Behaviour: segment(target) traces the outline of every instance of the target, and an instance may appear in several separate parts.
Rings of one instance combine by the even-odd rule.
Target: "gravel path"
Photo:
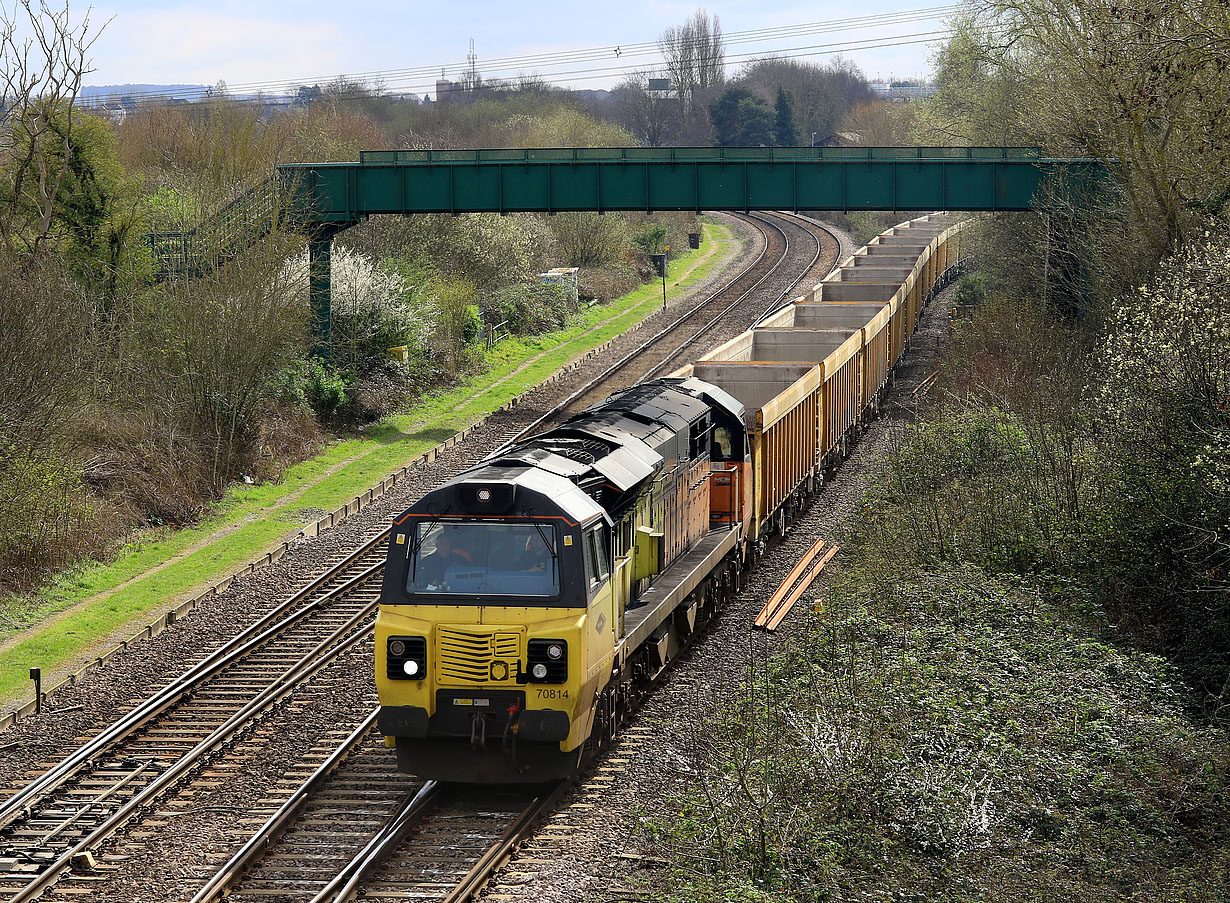
[[[952,289],[945,289],[926,310],[879,417],[870,426],[836,476],[749,578],[743,591],[708,632],[669,673],[635,718],[633,727],[596,766],[593,782],[582,782],[564,802],[545,835],[533,842],[501,872],[486,900],[603,901],[622,899],[644,891],[664,861],[647,844],[643,820],[661,814],[659,804],[688,779],[690,751],[703,746],[704,725],[716,715],[718,701],[745,697],[744,678],[751,668],[813,613],[813,601],[824,596],[825,579],[817,579],[791,611],[775,636],[751,630],[750,623],[793,565],[817,538],[832,536],[856,515],[861,501],[894,448],[894,430],[916,418],[918,404],[909,394],[936,366],[942,344],[948,334]]]

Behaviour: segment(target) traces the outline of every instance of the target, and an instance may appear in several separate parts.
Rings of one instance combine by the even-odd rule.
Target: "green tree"
[[[800,142],[794,119],[792,96],[779,86],[774,106],[775,121],[774,136],[778,146],[788,147],[795,146]]]
[[[1010,61],[992,47],[979,23],[969,17],[958,21],[953,35],[932,57],[932,67],[935,74],[936,94],[913,105],[917,112],[914,124],[915,138],[920,144],[941,145],[1006,145],[1035,143],[1040,136],[1028,121],[1032,114],[1025,73],[1036,63],[1023,50]]]
[[[758,98],[742,99],[738,106],[738,116],[740,123],[740,128],[735,141],[735,145],[752,147],[761,146],[771,146],[774,142],[774,118],[772,110],[766,103]]]
[[[1224,700],[1230,691],[1230,451],[1230,418],[1226,415],[1230,388],[1230,242],[1225,241],[1225,222],[1213,222],[1205,236],[1191,242],[1166,259],[1152,280],[1115,303],[1099,355],[1093,407],[1101,461],[1096,473],[1103,482],[1102,543],[1096,564],[1096,582],[1115,621],[1159,642],[1214,695]]]
[[[109,124],[102,119],[78,113],[72,133],[65,132],[64,138],[68,151],[64,177],[61,184],[62,201],[53,220],[62,232],[62,256],[73,264],[74,269],[100,290],[109,303],[125,285],[132,285],[145,279],[151,273],[151,263],[145,237],[148,225],[139,183],[119,162],[115,136]]]
[[[1095,273],[1102,299],[1112,298],[1129,285],[1141,283],[1161,258],[1202,229],[1205,216],[1223,211],[1230,197],[1230,82],[1230,6],[1221,0],[996,0],[972,8],[934,60],[938,93],[919,107],[914,130],[920,143],[1038,145],[1055,155],[1084,156],[1106,161],[1117,177],[1117,195],[1078,200],[1071,211],[1062,212],[1083,234],[1069,250]],[[1040,260],[1044,252],[1035,246],[1032,255]]]
[[[746,88],[736,86],[727,89],[722,95],[710,103],[709,112],[715,135],[714,142],[719,146],[756,146],[773,143],[774,121],[773,112],[769,105]]]
[[[869,102],[875,98],[866,79],[854,64],[842,59],[823,66],[804,60],[769,57],[751,61],[738,72],[732,83],[746,88],[768,102],[775,98],[778,90],[783,89],[789,94],[796,131],[807,143],[814,131],[818,141],[833,136],[846,112],[856,104]]]

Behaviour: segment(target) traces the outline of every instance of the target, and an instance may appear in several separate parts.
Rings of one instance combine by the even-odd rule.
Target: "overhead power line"
[[[652,57],[661,62],[659,43],[654,41],[489,59],[483,63],[484,76],[490,78],[506,78],[526,74],[537,74],[545,80],[577,72],[605,71],[609,73],[622,73],[646,67],[632,62],[638,58]],[[955,13],[960,7],[956,5],[944,5],[883,14],[732,32],[723,36],[726,46],[740,46],[828,33],[868,28],[883,28],[940,18]],[[228,92],[243,94],[284,93],[299,86],[326,83],[337,80],[350,81],[381,82],[387,90],[391,81],[402,87],[413,81],[411,87],[433,90],[435,74],[442,71],[463,72],[469,63],[459,63],[435,64],[395,69],[382,69],[337,75],[226,84]],[[589,69],[559,71],[543,73],[525,73],[526,69],[572,65],[616,58],[620,64],[599,70]],[[195,98],[201,94],[199,88],[165,91],[130,92],[125,95],[135,98],[153,97],[174,99]],[[726,56],[727,61],[772,53],[792,53],[796,48],[765,49]],[[867,38],[846,43],[856,44],[874,40],[889,40],[887,36],[880,39]]]
[[[770,59],[795,59],[831,55],[864,50],[898,47],[929,43],[950,35],[945,29],[877,41],[870,39],[864,42],[845,42],[835,45],[819,45],[828,49],[810,48],[796,48],[771,54],[751,53],[740,55],[750,60],[755,58]],[[609,78],[613,74],[611,69],[579,70],[566,79],[554,80],[538,78],[539,83],[554,87],[570,85],[580,81]],[[415,93],[432,90],[433,86],[428,84],[385,86],[391,93]],[[485,83],[467,91],[494,92],[508,90],[508,83]],[[364,97],[368,92],[361,88],[353,91],[343,90],[331,93],[330,97],[345,99]],[[293,105],[298,101],[288,99],[264,100],[269,106],[284,106]]]

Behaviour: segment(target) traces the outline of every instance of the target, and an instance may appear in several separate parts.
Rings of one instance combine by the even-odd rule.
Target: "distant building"
[[[435,85],[436,91],[436,102],[443,103],[448,102],[451,94],[456,87],[452,82],[444,78],[436,79]]]
[[[103,104],[100,111],[102,115],[114,124],[120,124],[127,118],[128,110],[124,104],[120,102],[112,101]]]
[[[870,83],[871,90],[879,97],[886,100],[906,102],[931,97],[936,93],[937,89],[934,84],[905,81],[896,81],[890,82],[879,81]]]
[[[862,135],[857,132],[838,132],[822,140],[817,142],[816,146],[825,147],[838,147],[857,146],[862,145]]]

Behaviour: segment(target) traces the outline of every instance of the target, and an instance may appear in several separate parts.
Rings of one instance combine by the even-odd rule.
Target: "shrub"
[[[203,457],[211,462],[208,479],[212,492],[219,492],[237,473],[251,452],[258,435],[257,415],[266,399],[267,388],[286,367],[303,353],[308,311],[293,270],[284,265],[291,240],[276,235],[219,268],[190,281],[180,280],[165,283],[142,299],[136,312],[135,341],[149,351],[142,374],[148,407],[162,411],[175,427],[166,436],[187,432],[199,446]]]
[[[955,293],[955,303],[957,307],[967,309],[981,305],[987,299],[988,291],[986,276],[978,272],[968,272],[962,274],[957,281]]]
[[[549,219],[549,225],[563,254],[565,265],[580,267],[603,267],[616,263],[629,245],[628,226],[623,217],[592,212],[567,212],[557,214]]]
[[[354,385],[355,380],[353,371],[341,370],[326,366],[317,359],[308,360],[303,371],[303,393],[308,405],[320,420],[329,421],[339,412],[346,409],[350,401],[350,392]]]
[[[638,287],[643,282],[635,269],[628,265],[620,265],[601,269],[582,267],[578,274],[578,291],[581,298],[596,300],[604,303],[628,293]]]
[[[71,562],[76,555],[96,551],[94,506],[82,483],[80,467],[75,462],[55,454],[24,452],[6,449],[0,455],[0,591],[23,590],[37,583],[48,573]]]
[[[390,348],[407,346],[413,356],[426,347],[433,332],[432,311],[415,279],[426,279],[428,275],[414,270],[397,261],[383,266],[364,253],[338,245],[334,250],[331,258],[332,322],[332,361],[341,369],[351,369],[360,375],[382,367]],[[307,255],[300,255],[290,264],[296,274],[300,298],[306,303]]]
[[[663,253],[663,250],[667,243],[668,229],[664,224],[651,222],[646,224],[634,234],[632,241],[633,245],[642,253],[647,255]]]
[[[491,294],[484,300],[485,320],[490,324],[506,321],[510,332],[520,335],[534,335],[559,329],[566,325],[569,318],[578,310],[579,304],[573,299],[572,292],[560,284],[534,284],[510,286]]]
[[[533,214],[464,214],[457,217],[433,214],[399,218],[377,217],[340,235],[334,245],[362,252],[373,259],[394,261],[397,269],[410,284],[420,284],[424,276],[460,277],[473,282],[477,288],[488,291],[509,283],[532,279],[544,268],[554,241],[552,233],[542,219]]]
[[[671,854],[672,866],[657,882],[664,901],[763,899],[795,903],[829,900],[1016,901],[1139,898],[1217,902],[1225,894],[1230,854],[1222,839],[1230,824],[1225,768],[1230,752],[1226,731],[1191,720],[1184,689],[1164,662],[1146,653],[1118,648],[1036,587],[966,566],[920,571],[903,565],[887,583],[871,579],[860,569],[878,550],[846,549],[847,564],[826,599],[824,617],[770,647],[774,650],[662,727],[684,754],[660,812],[647,823],[651,841]]]
[[[1093,396],[1097,440],[1103,455],[1104,502],[1098,572],[1108,608],[1125,622],[1175,654],[1182,665],[1224,702],[1230,687],[1230,373],[1230,247],[1223,227],[1213,226],[1205,236],[1174,254],[1149,283],[1115,305],[1098,357],[1101,364]]]
[[[1065,504],[1067,496],[1052,487],[1057,477],[1047,465],[1032,432],[1015,415],[990,407],[972,406],[902,432],[868,512],[865,537],[885,554],[922,563],[969,561],[1000,572],[1050,571],[1073,558],[1071,544],[1080,527]]]

